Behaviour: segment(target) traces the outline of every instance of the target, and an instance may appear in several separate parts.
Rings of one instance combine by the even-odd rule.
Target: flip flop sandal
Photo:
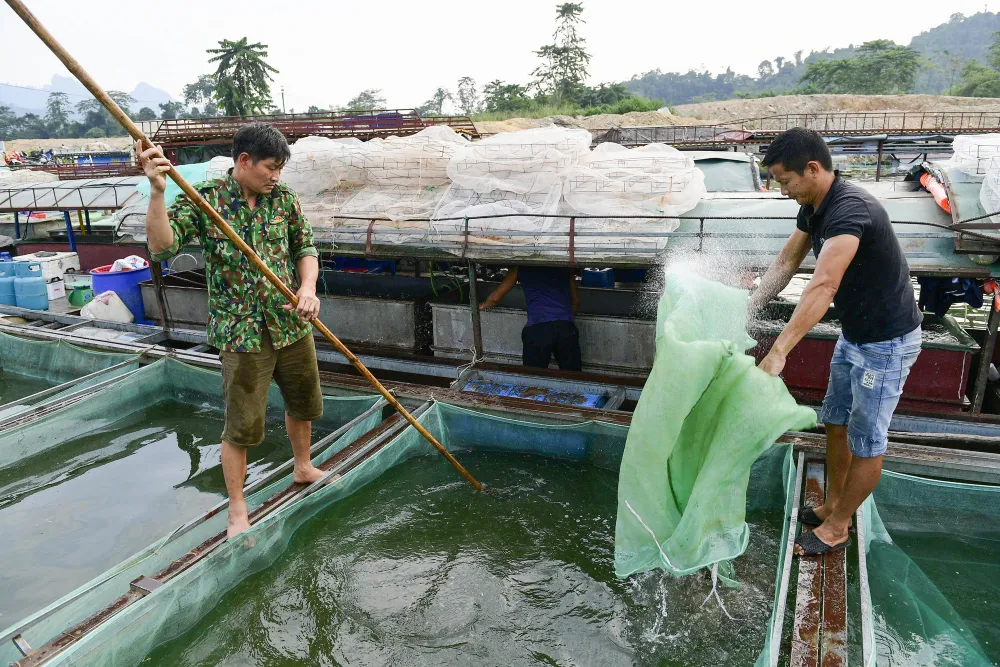
[[[805,526],[812,527],[816,527],[822,524],[823,520],[819,518],[815,512],[813,507],[803,507],[799,509],[798,517],[799,521]],[[854,534],[855,530],[853,523],[849,527],[849,532]]]
[[[828,545],[810,531],[799,535],[796,539],[795,544],[802,550],[795,555],[804,556],[816,556],[838,551],[846,548],[852,544],[852,539],[849,535],[845,541],[834,545]]]

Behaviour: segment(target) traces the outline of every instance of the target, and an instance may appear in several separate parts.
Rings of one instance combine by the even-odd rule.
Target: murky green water
[[[219,441],[223,424],[221,411],[169,401],[140,410],[102,432],[82,437],[0,470],[0,612],[0,627],[14,622],[74,589],[218,502],[226,494],[219,458]],[[264,444],[250,451],[249,479],[253,480],[292,456],[282,424],[269,424]]]
[[[614,524],[617,506],[617,473],[587,465],[518,454],[463,453],[461,459],[492,490],[486,495],[475,494],[438,458],[421,457],[396,467],[354,495],[325,509],[299,530],[276,565],[243,581],[194,629],[154,651],[143,664],[168,665],[624,665],[752,665],[762,648],[773,597],[782,512],[763,512],[750,515],[751,546],[735,566],[743,588],[720,590],[728,611],[738,620],[730,620],[713,599],[702,605],[712,586],[702,574],[678,579],[656,572],[621,581],[613,575]]]
[[[996,664],[1000,664],[1000,567],[1000,542],[997,532],[976,537],[962,536],[943,536],[939,533],[892,531],[893,540],[933,583],[948,601],[974,636],[988,658]],[[891,620],[891,610],[886,612]]]
[[[0,419],[6,415],[3,406],[54,386],[54,383],[5,371],[1,371],[0,376]]]

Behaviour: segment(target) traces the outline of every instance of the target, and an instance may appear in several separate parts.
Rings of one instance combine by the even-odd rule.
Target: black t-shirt
[[[801,207],[797,219],[797,228],[811,236],[814,254],[818,258],[824,242],[828,239],[845,234],[859,238],[859,246],[856,254],[846,271],[834,299],[834,305],[841,321],[844,337],[852,343],[859,344],[884,341],[910,333],[922,322],[922,316],[917,306],[909,275],[908,264],[885,209],[871,193],[842,179],[838,175],[820,206],[814,211],[811,205]]]

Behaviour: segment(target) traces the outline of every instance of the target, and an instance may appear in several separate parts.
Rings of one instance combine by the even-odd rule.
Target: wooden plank
[[[823,572],[822,557],[799,557],[795,613],[791,643],[790,667],[819,667]],[[823,503],[825,482],[824,464],[819,461],[809,461],[806,465],[805,492],[802,506],[815,506]],[[808,527],[802,526],[802,532],[810,531]]]

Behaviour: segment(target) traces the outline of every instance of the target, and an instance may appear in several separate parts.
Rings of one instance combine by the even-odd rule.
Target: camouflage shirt
[[[276,349],[287,346],[311,334],[312,324],[281,308],[288,300],[272,285],[186,195],[181,194],[170,205],[167,216],[175,238],[172,245],[164,251],[151,254],[152,261],[162,261],[179,253],[181,248],[199,238],[204,253],[209,297],[208,343],[221,350],[239,352],[260,352],[265,326]],[[231,174],[227,177],[195,184],[194,187],[264,261],[277,276],[295,292],[299,288],[294,265],[303,256],[317,256],[310,225],[302,213],[297,195],[281,182],[267,195],[258,195],[255,209],[251,209],[241,193],[241,188]]]

